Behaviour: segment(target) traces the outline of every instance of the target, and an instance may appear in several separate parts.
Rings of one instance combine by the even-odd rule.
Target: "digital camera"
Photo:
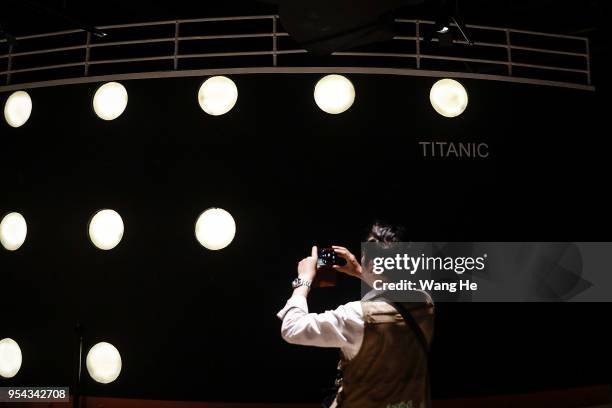
[[[332,269],[334,265],[343,266],[347,264],[345,259],[337,255],[333,248],[318,248],[317,270],[317,274],[313,284],[314,287],[324,288],[325,287],[334,287],[336,284],[336,270]]]
[[[337,255],[333,248],[322,248],[318,250],[318,255],[317,266],[318,268],[327,267],[331,268],[333,265],[337,265],[342,266],[346,265],[346,260],[343,258]]]

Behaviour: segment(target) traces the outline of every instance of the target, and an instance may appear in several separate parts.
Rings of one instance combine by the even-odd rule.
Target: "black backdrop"
[[[353,75],[358,98],[349,112],[335,116],[324,114],[314,104],[311,91],[318,77],[305,75],[233,76],[240,92],[237,104],[229,114],[215,118],[200,111],[195,94],[203,78],[126,81],[130,101],[124,114],[112,123],[97,119],[90,106],[95,84],[31,90],[35,110],[27,125],[16,130],[0,124],[1,158],[0,212],[21,211],[28,223],[28,238],[19,252],[0,251],[0,338],[12,337],[22,346],[23,365],[16,378],[0,380],[0,385],[67,385],[71,382],[73,329],[78,320],[86,327],[86,348],[101,340],[113,343],[122,354],[123,370],[116,383],[101,385],[84,376],[85,394],[147,398],[249,401],[316,401],[334,376],[336,351],[293,346],[283,343],[275,314],[288,298],[296,264],[313,245],[344,244],[357,251],[364,228],[377,216],[403,222],[413,240],[610,240],[608,145],[600,93],[464,80],[471,102],[463,116],[450,120],[435,114],[427,98],[433,79]],[[433,398],[491,394],[610,382],[611,336],[605,328],[612,308],[607,304],[439,304],[432,363]],[[194,238],[194,223],[200,212],[212,205],[228,209],[237,221],[237,236],[229,248],[216,252],[206,251]],[[89,217],[100,208],[113,208],[123,216],[126,232],[120,246],[109,252],[96,250],[85,235]],[[488,159],[422,158],[419,141],[487,142],[491,153]],[[312,311],[320,311],[359,297],[359,284],[346,278],[335,289],[313,290],[309,299]]]

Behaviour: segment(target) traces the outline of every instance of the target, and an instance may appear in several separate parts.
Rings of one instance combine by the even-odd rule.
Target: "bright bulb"
[[[468,104],[468,95],[462,84],[455,80],[451,79],[441,79],[432,86],[430,93],[430,100],[433,107],[440,115],[447,117],[454,117],[458,116],[464,112]]]
[[[22,354],[19,346],[12,338],[5,338],[0,341],[0,377],[7,378],[13,378],[18,372],[22,363]]]
[[[116,380],[120,374],[122,367],[122,363],[120,353],[112,344],[105,342],[100,342],[93,346],[89,351],[86,358],[86,368],[91,377],[97,382],[107,384]]]
[[[205,81],[201,86],[198,93],[198,101],[202,109],[208,114],[216,116],[222,115],[230,111],[234,106],[237,101],[238,95],[238,91],[234,82],[230,79],[224,76],[213,76]]]
[[[32,102],[28,93],[24,91],[16,91],[10,95],[6,102],[4,109],[4,115],[6,120],[9,125],[15,128],[19,127],[25,124],[31,115],[32,109]]]
[[[19,249],[25,241],[27,233],[27,225],[25,219],[20,213],[12,212],[5,216],[0,223],[0,242],[4,247],[6,249],[12,251]]]
[[[93,108],[98,117],[105,120],[114,120],[122,114],[126,108],[128,101],[128,95],[126,89],[122,84],[115,82],[108,82],[98,88],[94,96],[93,103]]]
[[[230,244],[235,236],[236,226],[234,219],[230,213],[220,208],[212,208],[203,212],[199,217],[196,223],[195,232],[197,240],[206,248],[210,250],[219,250],[224,248]]]
[[[109,250],[117,246],[123,237],[124,229],[124,225],[121,216],[116,211],[109,209],[105,209],[99,211],[94,215],[89,224],[89,235],[92,242],[97,248],[104,250]]]
[[[324,111],[331,114],[339,114],[344,112],[351,107],[355,99],[355,90],[353,85],[350,80],[343,76],[335,74],[331,74],[320,79],[317,83],[314,90],[314,99],[319,108]]]

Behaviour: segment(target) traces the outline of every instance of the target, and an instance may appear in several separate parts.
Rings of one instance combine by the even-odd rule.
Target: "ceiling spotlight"
[[[461,83],[452,79],[441,79],[432,86],[430,93],[430,100],[433,107],[440,115],[451,118],[461,115],[465,110],[468,104],[468,95],[465,89]]]
[[[122,238],[124,233],[124,225],[121,217],[116,211],[109,209],[105,209],[97,212],[90,221],[88,230],[91,241],[98,248],[104,250],[108,250],[112,249],[118,245]]]
[[[195,227],[195,234],[198,241],[206,248],[210,250],[219,250],[228,246],[234,238],[236,230],[236,225],[234,219],[230,213],[220,208],[210,208],[202,213],[198,218]]]
[[[425,33],[424,37],[426,42],[430,42],[436,40],[439,47],[448,47],[453,46],[454,42],[453,27],[457,30],[465,42],[469,45],[473,45],[473,41],[467,28],[460,17],[459,4],[459,0],[434,0],[437,4],[437,16],[432,30]]]
[[[222,115],[228,112],[233,108],[237,101],[238,95],[238,91],[236,85],[231,79],[224,76],[213,76],[204,81],[198,92],[198,101],[201,108],[207,113],[214,116]]]
[[[5,249],[12,251],[19,249],[25,241],[27,233],[27,225],[25,219],[20,213],[12,212],[5,216],[0,223],[0,242]]]
[[[427,42],[437,41],[437,47],[449,47],[453,46],[455,38],[452,29],[453,22],[452,11],[448,10],[442,10],[436,19],[432,30],[428,33],[426,33],[425,38]]]
[[[121,115],[126,108],[128,101],[128,95],[124,86],[117,82],[108,82],[98,88],[95,93],[93,101],[93,108],[97,116],[104,120],[110,121],[115,119]]]
[[[96,382],[107,384],[116,380],[120,374],[122,367],[122,361],[119,351],[112,344],[105,342],[100,342],[93,346],[89,351],[86,358],[86,367],[89,374]]]
[[[9,96],[5,104],[4,111],[5,121],[11,126],[15,128],[19,127],[25,124],[31,115],[32,109],[32,103],[30,95],[24,91],[16,91]]]
[[[355,90],[353,85],[349,79],[341,75],[331,74],[320,79],[317,83],[314,90],[314,98],[317,105],[321,110],[330,114],[339,114],[344,112],[351,107],[355,99]]]
[[[19,346],[12,338],[5,338],[0,341],[0,377],[7,378],[13,378],[18,372],[22,363],[22,354]]]

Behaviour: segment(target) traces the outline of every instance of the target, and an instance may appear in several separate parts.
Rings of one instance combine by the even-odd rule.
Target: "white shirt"
[[[350,302],[333,310],[318,314],[308,312],[308,305],[305,297],[300,295],[294,295],[287,302],[284,308],[278,312],[277,316],[282,320],[281,334],[283,339],[292,344],[326,347],[340,348],[346,359],[352,359],[360,349],[364,335],[364,323],[362,306],[360,301]]]
[[[308,306],[306,298],[301,295],[293,295],[287,302],[284,308],[279,311],[277,315],[282,321],[281,334],[283,339],[289,343],[303,345],[325,347],[340,348],[345,358],[349,360],[355,357],[363,342],[365,326],[361,301],[350,302],[333,310],[318,314],[308,312]],[[423,291],[417,291],[422,293],[427,302],[433,304],[433,301],[429,294]]]

